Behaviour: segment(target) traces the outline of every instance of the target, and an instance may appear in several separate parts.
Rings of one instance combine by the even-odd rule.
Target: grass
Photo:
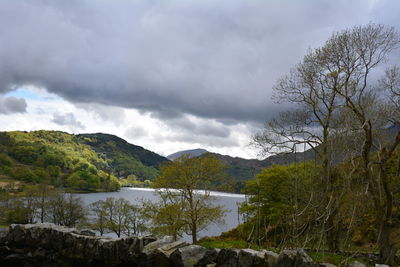
[[[346,266],[346,265],[356,261],[363,263],[368,266],[373,266],[368,263],[368,259],[364,258],[355,258],[342,255],[324,252],[307,252],[307,253],[315,262],[324,263],[329,263],[338,266]]]
[[[216,237],[218,238],[204,238],[199,241],[198,244],[206,248],[236,248],[240,249],[249,248],[256,250],[260,250],[264,249],[278,253],[280,252],[275,248],[265,247],[245,242],[244,240],[230,239],[223,239]],[[367,258],[351,257],[343,255],[325,252],[313,252],[311,251],[306,253],[316,262],[323,263],[329,263],[338,266],[345,266],[355,261],[357,261],[366,264],[366,266],[371,266]]]
[[[247,243],[243,240],[220,240],[208,238],[206,238],[199,241],[198,244],[206,248],[239,248],[237,249],[249,248],[257,250],[259,250],[264,249],[260,246],[258,246],[253,244]]]

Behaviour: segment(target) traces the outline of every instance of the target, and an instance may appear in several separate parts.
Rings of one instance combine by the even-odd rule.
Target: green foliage
[[[78,136],[80,142],[91,146],[96,152],[109,160],[109,164],[112,168],[116,176],[125,178],[132,174],[138,177],[141,182],[147,179],[152,181],[158,176],[160,164],[169,160],[152,152],[146,150],[141,147],[130,144],[124,140],[115,136],[104,134],[83,134]]]
[[[0,132],[0,145],[2,149],[0,153],[0,174],[28,183],[46,183],[61,187],[70,187],[76,190],[93,191],[103,190],[110,191],[118,190],[120,186],[117,176],[122,180],[130,175],[134,175],[141,186],[147,186],[158,176],[160,163],[168,160],[140,147],[132,145],[115,136],[102,134],[74,135],[62,132],[52,131],[43,131],[23,132],[17,131],[15,132]]]
[[[14,167],[10,172],[10,176],[15,179],[23,181],[29,183],[37,183],[39,180],[37,176],[30,168],[23,166],[17,166],[19,167]]]
[[[178,233],[182,230],[191,235],[193,244],[197,242],[197,233],[206,228],[209,223],[223,223],[222,219],[225,212],[222,206],[214,206],[212,203],[213,197],[210,196],[208,189],[210,184],[214,182],[223,180],[226,176],[224,164],[218,160],[213,156],[208,156],[191,158],[183,156],[168,164],[162,166],[160,175],[156,180],[154,184],[157,188],[164,188],[157,191],[163,202],[160,206],[157,216],[161,216],[158,221],[152,221],[156,224],[160,224],[158,229],[172,230]],[[174,222],[180,229],[172,229],[169,227],[165,228],[164,226]],[[201,188],[205,192],[199,193],[194,191]],[[178,210],[175,214],[171,214],[171,210]]]
[[[357,258],[349,256],[340,255],[332,253],[320,252],[313,252],[311,251],[306,253],[316,262],[320,262],[329,263],[338,266],[342,266],[347,265],[356,261],[366,264],[366,266],[371,266],[367,264],[370,261],[366,258]]]
[[[201,239],[197,244],[206,248],[232,248],[243,249],[248,248],[257,250],[261,250],[263,248],[261,247],[247,242],[243,240],[223,240],[216,238],[203,238],[205,239]]]
[[[100,184],[100,182],[99,177],[88,170],[78,170],[80,171],[76,171],[70,175],[67,179],[67,185],[72,188],[74,189],[83,190],[94,190],[98,188]]]
[[[247,219],[245,223],[238,228],[244,238],[257,242],[266,242],[270,245],[278,245],[281,241],[293,227],[293,221],[288,218],[293,218],[294,214],[298,213],[308,205],[310,200],[310,193],[318,183],[319,167],[309,162],[287,165],[286,166],[276,165],[265,169],[253,180],[248,181],[245,190],[249,197],[248,201],[242,204],[241,211]],[[305,218],[310,214],[305,213]],[[270,232],[268,237],[267,232]]]
[[[29,223],[29,219],[31,211],[29,208],[24,205],[24,201],[18,199],[14,201],[13,202],[8,208],[6,212],[6,223],[9,224],[24,224]]]
[[[12,160],[9,156],[2,152],[0,152],[0,166],[11,166],[13,165],[13,161]]]

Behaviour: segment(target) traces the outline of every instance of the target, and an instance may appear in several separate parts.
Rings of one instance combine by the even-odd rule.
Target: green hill
[[[42,131],[23,132],[19,131],[11,132],[0,132],[0,176],[4,179],[12,179],[28,183],[48,183],[58,187],[67,187],[82,190],[94,191],[101,190],[110,191],[119,189],[119,182],[128,177],[141,181],[154,179],[158,174],[159,165],[167,159],[141,147],[130,144],[124,140],[115,136],[106,134],[88,134],[74,135],[63,132],[42,130]]]

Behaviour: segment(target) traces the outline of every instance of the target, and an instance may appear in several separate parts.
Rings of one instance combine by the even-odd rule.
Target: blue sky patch
[[[6,96],[12,96],[20,98],[23,98],[29,100],[29,99],[34,100],[39,100],[43,99],[41,96],[29,90],[22,88],[18,88],[18,89],[7,93]]]

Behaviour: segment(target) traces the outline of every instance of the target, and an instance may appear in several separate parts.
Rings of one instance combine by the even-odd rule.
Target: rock
[[[329,263],[320,263],[320,266],[323,267],[335,267],[337,266]]]
[[[366,267],[366,265],[357,261],[354,262],[347,265],[349,267]]]
[[[206,249],[205,253],[195,266],[196,267],[202,267],[211,265],[215,264],[216,265],[217,258],[220,251],[220,249],[212,248],[208,249]]]
[[[288,266],[293,267],[314,267],[319,266],[302,250],[285,250],[279,255],[270,251],[257,251],[250,249],[208,249],[195,245],[189,245],[183,240],[174,241],[170,236],[158,240],[152,236],[120,238],[115,239],[107,237],[96,236],[89,230],[78,230],[50,224],[27,225],[12,225],[7,232],[0,236],[0,266],[108,266],[133,266],[148,267],[152,266],[165,267],[175,266],[180,267],[264,267]],[[354,266],[365,266],[363,265],[350,265]]]
[[[260,252],[264,253],[264,266],[267,267],[276,267],[277,265],[277,261],[279,256],[280,255],[276,253],[271,251],[263,250]]]
[[[9,231],[8,228],[2,227],[0,227],[0,245],[3,241],[1,240],[6,237]]]
[[[389,265],[381,264],[375,264],[375,267],[391,267]]]
[[[182,239],[176,241],[165,245],[159,248],[158,250],[162,252],[169,257],[175,250],[186,246],[189,244],[184,240]]]
[[[303,249],[299,249],[295,250],[284,250],[278,257],[277,262],[277,266],[280,267],[316,267],[320,265],[316,263],[306,254],[306,253]]]
[[[187,242],[183,240],[179,240],[174,242],[169,243],[167,242],[173,239],[168,238],[161,242],[160,242],[155,245],[151,245],[154,243],[159,242],[157,241],[151,243],[147,246],[145,246],[144,251],[144,252],[147,256],[144,264],[142,261],[142,265],[147,266],[157,266],[164,267],[170,266],[172,261],[170,259],[171,254],[176,250],[180,248],[188,245],[188,243]],[[151,248],[155,248],[156,246],[157,248],[150,251],[149,249]]]
[[[237,267],[238,265],[238,263],[239,249],[235,249],[229,248],[228,249],[224,248],[218,253],[217,260],[217,266],[222,267]]]
[[[251,249],[241,249],[238,256],[238,266],[241,267],[249,267],[253,266],[255,259],[257,256],[258,251]]]
[[[204,247],[196,245],[191,245],[180,248],[179,248],[172,253],[170,258],[176,267],[192,267],[199,263],[199,262],[205,255],[207,250]]]
[[[171,243],[173,242],[173,238],[170,236],[166,236],[161,239],[150,243],[144,246],[142,253],[149,254],[153,251],[169,243]]]
[[[96,233],[93,231],[89,229],[83,229],[79,231],[77,231],[77,234],[88,236],[96,236]]]
[[[140,238],[136,237],[122,238],[116,239],[105,237],[98,237],[86,230],[80,231],[72,228],[68,228],[50,224],[37,224],[31,225],[11,225],[10,229],[7,234],[1,241],[8,246],[1,246],[0,253],[0,266],[3,262],[21,262],[15,265],[23,265],[29,258],[29,262],[38,262],[52,260],[51,262],[65,262],[78,265],[94,265],[100,262],[105,265],[116,265],[129,262],[132,265],[138,265],[143,254],[142,251],[144,247],[149,245],[156,240],[154,237],[146,237]],[[157,247],[165,245],[167,241],[171,241],[166,238],[160,241]]]

